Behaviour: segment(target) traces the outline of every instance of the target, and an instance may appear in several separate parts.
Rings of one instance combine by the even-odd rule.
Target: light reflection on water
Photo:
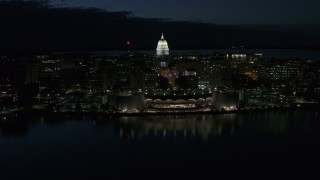
[[[293,112],[284,112],[276,111],[274,112],[262,112],[232,113],[209,115],[178,115],[156,116],[125,116],[121,117],[101,116],[74,116],[70,115],[52,116],[15,115],[14,118],[10,118],[0,121],[0,134],[2,138],[11,137],[23,137],[27,135],[30,129],[39,128],[46,126],[58,126],[63,127],[66,122],[80,122],[93,123],[89,126],[99,129],[109,126],[114,130],[116,136],[120,138],[132,139],[139,137],[157,137],[170,138],[175,136],[192,137],[197,137],[203,140],[228,136],[230,137],[234,136],[238,137],[245,136],[288,136],[294,134],[309,134],[315,128],[314,124],[317,128],[317,123],[320,118],[319,112],[303,112],[299,111]],[[72,130],[76,132],[77,128]]]
[[[312,125],[309,123],[314,123],[313,120],[318,118],[312,113],[289,112],[262,112],[258,113],[251,113],[239,114],[233,113],[229,114],[207,115],[203,116],[199,115],[185,116],[162,116],[140,117],[120,117],[116,124],[121,138],[132,139],[139,137],[156,137],[161,136],[164,138],[170,138],[178,136],[189,137],[197,137],[203,140],[219,138],[220,137],[230,137],[234,136],[238,138],[244,136],[246,137],[251,136],[255,137],[258,136],[290,136],[298,134],[302,134],[306,135],[312,131]]]
[[[319,112],[309,111],[281,112],[276,111],[272,112],[257,112],[204,115],[153,116],[120,117],[98,116],[79,116],[71,115],[49,116],[20,115],[16,118],[0,122],[0,169],[1,177],[5,179],[33,179],[37,177],[44,179],[74,179],[111,179],[145,177],[152,179],[159,177],[172,178],[185,178],[192,177],[196,179],[207,177],[213,178],[218,176],[247,175],[248,170],[259,172],[261,176],[269,175],[269,179],[274,179],[275,172],[282,174],[284,178],[295,177],[297,172],[303,177],[309,176],[314,177],[317,166],[312,165],[320,160],[320,123]],[[290,167],[291,171],[284,171],[282,167]]]
[[[171,138],[179,136],[187,138],[188,137],[198,137],[204,140],[211,138],[223,136],[232,136],[235,130],[238,129],[241,124],[242,120],[241,119],[237,120],[236,114],[223,114],[221,115],[212,115],[202,116],[198,115],[184,116],[162,116],[140,117],[124,117],[120,118],[117,124],[119,129],[119,134],[121,138],[132,139],[138,136],[140,138],[145,136],[150,137],[156,137]]]

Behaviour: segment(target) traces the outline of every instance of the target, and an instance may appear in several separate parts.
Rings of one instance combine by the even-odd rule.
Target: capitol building
[[[157,57],[166,56],[170,55],[169,54],[169,49],[167,41],[164,38],[163,32],[160,40],[159,40],[157,45],[156,52]]]

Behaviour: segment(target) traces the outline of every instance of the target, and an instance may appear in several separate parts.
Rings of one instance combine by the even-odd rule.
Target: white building
[[[158,42],[156,51],[156,55],[159,57],[169,55],[169,49],[167,41],[164,38],[163,32],[161,38]]]

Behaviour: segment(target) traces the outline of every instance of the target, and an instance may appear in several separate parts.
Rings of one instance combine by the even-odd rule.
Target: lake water
[[[201,50],[170,50],[170,54],[177,56],[181,55],[188,54],[195,52],[199,53],[201,55],[208,55],[214,53],[212,52],[224,53],[222,54],[233,53],[249,53],[251,54],[262,53],[264,58],[271,58],[286,59],[291,58],[295,59],[312,60],[320,60],[320,51],[315,50],[311,50],[289,49],[203,49]],[[94,56],[117,56],[129,54],[125,51],[99,51],[97,52],[89,52]],[[155,55],[155,50],[146,50],[144,51],[131,51],[128,53],[139,53],[151,55]]]
[[[270,112],[252,112],[236,114],[196,115],[124,117],[63,115],[55,116],[49,115],[45,116],[22,114],[13,119],[1,120],[0,125],[0,179],[134,179],[184,179],[188,178],[199,179],[221,179],[232,178],[275,179],[279,178],[286,179],[315,179],[319,178],[320,142],[320,111],[293,111],[287,112],[274,111]]]

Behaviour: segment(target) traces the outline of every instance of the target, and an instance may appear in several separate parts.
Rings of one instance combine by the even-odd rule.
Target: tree
[[[188,86],[187,79],[183,76],[178,76],[180,77],[176,79],[175,82],[180,88],[180,89],[184,89],[188,88]]]
[[[164,90],[169,88],[170,86],[168,79],[162,76],[159,76],[158,79],[159,86],[157,86],[161,89],[165,89]]]

